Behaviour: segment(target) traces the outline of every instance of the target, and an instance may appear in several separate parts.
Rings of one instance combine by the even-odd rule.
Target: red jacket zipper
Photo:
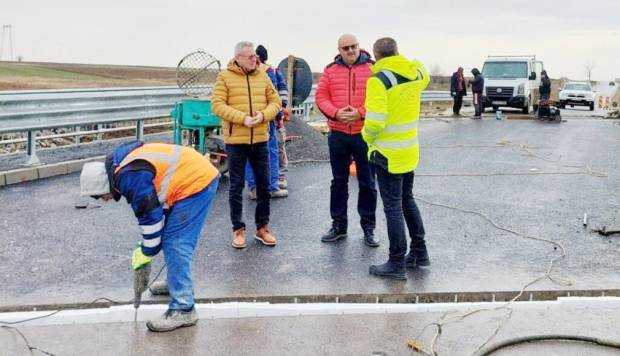
[[[353,66],[349,67],[348,86],[347,90],[348,94],[348,105],[351,106],[351,94],[352,88],[351,83],[352,67]],[[349,133],[349,135],[352,135],[352,123],[348,123]]]

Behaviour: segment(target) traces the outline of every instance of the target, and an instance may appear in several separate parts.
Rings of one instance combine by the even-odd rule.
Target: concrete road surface
[[[56,355],[319,355],[364,355],[368,356],[421,355],[408,348],[406,340],[418,338],[425,350],[430,350],[434,329],[430,328],[420,334],[425,325],[436,321],[448,312],[456,316],[482,308],[488,309],[497,307],[499,303],[487,303],[483,305],[450,304],[410,307],[417,311],[403,313],[395,310],[379,313],[340,314],[335,310],[321,314],[297,316],[269,316],[257,317],[247,316],[210,319],[201,319],[195,327],[181,329],[168,333],[148,332],[143,322],[92,323],[30,326],[26,324],[19,325],[19,329],[31,345]],[[482,311],[461,321],[445,324],[435,350],[441,355],[470,355],[490,337],[498,326],[504,326],[488,345],[518,337],[555,334],[588,336],[620,342],[617,326],[620,319],[620,300],[574,300],[570,299],[556,302],[521,302],[512,306],[512,316],[508,318],[508,309]],[[551,341],[518,345],[498,351],[492,355],[588,356],[618,355],[619,350],[586,343]],[[16,331],[2,328],[0,332],[0,355],[30,355],[24,341]],[[299,306],[300,314],[304,306]],[[360,310],[366,306],[358,305]]]

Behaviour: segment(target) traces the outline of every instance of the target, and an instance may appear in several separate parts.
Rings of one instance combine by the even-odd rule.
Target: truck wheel
[[[589,109],[590,111],[594,111],[594,102],[592,102],[591,104],[590,102]]]

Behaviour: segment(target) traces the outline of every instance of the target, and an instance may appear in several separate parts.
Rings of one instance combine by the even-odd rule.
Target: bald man
[[[374,174],[367,158],[368,147],[362,138],[361,133],[366,112],[364,106],[366,82],[372,74],[370,67],[373,62],[368,52],[361,50],[357,38],[349,33],[339,37],[338,48],[339,53],[331,63],[327,65],[320,79],[316,94],[316,104],[327,119],[330,130],[328,138],[332,176],[330,201],[331,229],[320,239],[327,244],[347,237],[348,220],[347,213],[349,167],[352,158],[356,163],[359,189],[357,209],[360,216],[364,244],[373,248],[380,245],[374,235],[376,202],[377,198]]]

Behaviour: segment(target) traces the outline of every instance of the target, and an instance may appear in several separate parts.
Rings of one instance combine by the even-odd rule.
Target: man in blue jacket
[[[269,189],[271,198],[282,198],[288,196],[287,183],[284,171],[280,169],[282,162],[280,162],[280,149],[278,141],[278,127],[283,127],[284,121],[288,121],[289,112],[286,108],[288,104],[288,91],[287,84],[279,70],[275,69],[266,63],[268,56],[267,50],[264,46],[260,45],[256,47],[256,53],[260,62],[259,69],[265,71],[269,77],[278,93],[282,102],[282,109],[275,119],[269,123],[269,138],[268,142],[269,160]],[[248,161],[246,165],[246,171],[245,175],[249,188],[249,196],[251,200],[256,200],[256,184],[251,166]]]
[[[80,178],[81,195],[97,199],[118,201],[123,195],[131,206],[138,221],[143,241],[134,251],[132,257],[132,269],[138,270],[150,264],[153,257],[163,250],[168,271],[167,280],[162,287],[169,292],[171,298],[169,308],[163,316],[146,322],[151,331],[170,331],[181,327],[194,325],[198,320],[194,305],[194,298],[191,274],[191,263],[209,207],[215,196],[218,184],[219,172],[205,157],[191,148],[161,143],[152,143],[132,142],[118,147],[107,157],[105,162],[89,162],[83,166]]]

